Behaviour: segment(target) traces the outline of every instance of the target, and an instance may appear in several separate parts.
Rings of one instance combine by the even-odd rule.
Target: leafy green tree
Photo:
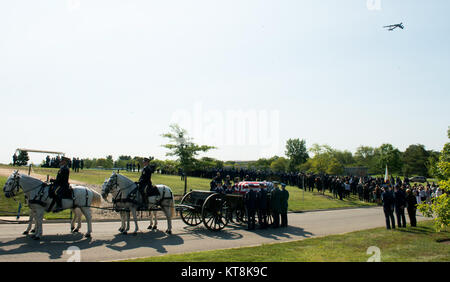
[[[18,156],[17,157],[16,165],[21,166],[26,166],[29,160],[28,152],[26,151],[20,151]]]
[[[305,140],[301,140],[297,138],[298,139],[291,139],[287,140],[286,145],[286,149],[285,153],[287,157],[288,157],[290,161],[289,168],[290,171],[295,171],[298,166],[306,162],[309,157],[307,149]]]
[[[114,163],[111,156],[111,158],[108,158],[109,156],[106,158],[100,158],[96,160],[96,167],[109,168],[107,169],[113,168]]]
[[[401,152],[391,144],[382,144],[381,146],[375,149],[375,153],[377,173],[384,173],[387,164],[390,173],[400,173],[402,168]]]
[[[340,162],[335,157],[331,157],[328,161],[328,163],[326,173],[332,175],[339,175],[343,174],[344,170],[344,165]]]
[[[377,173],[378,169],[376,163],[377,162],[375,152],[375,148],[368,146],[361,146],[359,147],[358,147],[354,155],[354,159],[356,163],[357,166],[363,166],[368,168],[368,172],[371,173]]]
[[[445,144],[438,161],[436,165],[437,174],[439,179],[439,186],[443,191],[442,195],[433,199],[430,203],[423,203],[418,205],[418,209],[427,217],[433,217],[436,230],[440,231],[444,229],[449,226],[450,222],[450,199],[449,195],[450,191],[450,142]],[[447,132],[449,139],[450,137],[450,127]]]
[[[430,154],[426,149],[425,151],[425,146],[420,144],[415,145],[411,145],[407,148],[403,154],[403,168],[402,166],[403,175],[406,176],[415,175],[428,176],[428,170],[426,165]]]
[[[279,158],[272,162],[270,166],[271,170],[275,171],[276,172],[285,172],[288,170],[289,164],[289,160],[283,157],[279,157]]]
[[[251,168],[252,167],[256,169],[264,170],[266,169],[270,169],[272,163],[279,158],[278,156],[274,156],[274,157],[268,159],[266,158],[261,158],[251,164]]]
[[[355,164],[355,160],[351,152],[346,150],[342,151],[338,150],[333,150],[332,154],[333,156],[342,166],[346,166],[353,165]]]
[[[430,155],[427,160],[426,165],[428,171],[428,175],[434,178],[440,178],[439,171],[437,168],[437,163],[439,162],[440,152],[433,151],[429,151]]]
[[[163,134],[162,136],[169,139],[170,143],[162,145],[164,148],[171,150],[165,156],[175,156],[177,157],[181,167],[185,173],[185,180],[184,195],[187,191],[187,177],[188,173],[192,170],[195,165],[196,161],[195,157],[201,152],[206,152],[212,149],[216,148],[212,146],[202,145],[198,145],[192,142],[192,138],[188,137],[187,131],[176,124],[173,124],[170,126],[171,132]]]

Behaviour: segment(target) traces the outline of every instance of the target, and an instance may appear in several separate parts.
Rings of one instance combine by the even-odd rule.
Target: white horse
[[[105,181],[102,187],[102,196],[105,201],[111,192],[115,208],[120,212],[121,220],[121,226],[118,231],[125,235],[130,227],[130,211],[131,211],[135,225],[135,229],[133,235],[136,235],[139,229],[136,215],[138,207],[141,206],[142,200],[141,193],[138,191],[136,183],[130,179],[120,174],[113,172],[110,178]],[[166,233],[171,234],[172,224],[171,220],[175,213],[175,208],[173,194],[170,188],[164,185],[157,185],[159,195],[148,197],[148,209],[153,209],[158,206],[160,206],[166,217],[168,226]],[[156,211],[150,211],[150,225],[148,229],[157,229]],[[155,220],[153,227],[152,213]]]
[[[21,187],[28,199],[28,204],[30,208],[30,222],[28,228],[24,233],[27,234],[32,224],[33,220],[36,222],[35,227],[35,233],[32,237],[36,240],[39,240],[43,232],[42,224],[44,214],[52,203],[53,199],[49,197],[49,192],[50,186],[38,179],[25,175],[21,174],[17,171],[14,171],[7,180],[3,189],[6,197],[14,197],[18,192]],[[73,192],[74,199],[62,199],[62,209],[72,209],[74,212],[74,217],[72,221],[71,228],[73,232],[77,232],[81,224],[81,214],[78,210],[79,208],[87,220],[88,230],[84,237],[90,237],[92,230],[92,219],[90,207],[99,207],[101,204],[101,195],[95,191],[83,186],[75,185],[71,185]],[[78,228],[74,231],[74,224],[75,220],[78,220]]]

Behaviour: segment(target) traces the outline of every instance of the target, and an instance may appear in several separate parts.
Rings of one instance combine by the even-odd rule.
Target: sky
[[[196,143],[217,146],[216,150],[200,155],[226,160],[250,160],[284,154],[286,141],[290,138],[305,139],[307,147],[315,143],[329,145],[336,149],[354,151],[361,145],[377,147],[384,143],[391,143],[402,151],[412,144],[424,144],[426,149],[440,151],[447,140],[447,129],[450,124],[450,36],[449,1],[397,0],[189,0],[143,1],[81,0],[1,1],[0,6],[0,110],[2,128],[0,138],[0,163],[10,163],[16,147],[65,152],[68,157],[97,158],[109,155],[153,156],[164,160],[167,150],[160,145],[168,142],[161,134],[168,132],[170,124],[176,123],[185,128]],[[386,31],[382,26],[402,22],[405,30]],[[32,161],[38,163],[45,155],[31,154]]]

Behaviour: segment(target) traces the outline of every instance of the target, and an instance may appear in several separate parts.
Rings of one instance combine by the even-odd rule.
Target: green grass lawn
[[[129,261],[152,262],[365,262],[374,254],[367,254],[368,247],[374,246],[379,248],[382,262],[409,262],[450,261],[450,239],[450,231],[435,232],[431,221],[419,222],[418,227],[408,227],[404,229],[388,230],[381,228],[353,232],[340,235],[332,235],[320,238],[314,238],[285,243],[265,244],[260,246],[182,254],[160,256],[138,259]]]
[[[287,186],[287,190],[290,192],[289,205],[289,211],[301,211],[352,207],[371,206],[375,205],[359,201],[355,195],[341,201],[333,198],[331,194],[327,192],[323,195],[316,192],[305,192],[297,187]],[[106,178],[111,177],[112,171],[106,170],[86,169],[76,173],[71,170],[70,179],[79,181],[93,185],[102,185]],[[165,184],[171,188],[175,195],[183,195],[184,189],[184,183],[179,176],[155,174],[152,174],[152,182],[155,184]],[[188,190],[210,190],[209,184],[211,180],[202,178],[192,177],[188,177]],[[11,210],[16,211],[18,204],[11,199],[4,199],[4,197],[0,197],[0,211]],[[56,168],[46,168],[34,167],[33,172],[44,176],[49,175],[49,178],[55,178],[58,171]],[[49,218],[68,218],[70,211],[65,211],[60,213],[45,215]],[[121,171],[122,174],[135,181],[139,179],[140,173],[136,172],[131,172]],[[0,177],[0,187],[3,187],[6,177]],[[22,173],[28,173],[25,167]],[[22,211],[27,213],[27,208]],[[21,199],[23,203],[23,195]]]

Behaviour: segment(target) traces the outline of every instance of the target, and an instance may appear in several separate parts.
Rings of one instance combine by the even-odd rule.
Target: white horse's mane
[[[123,175],[116,173],[115,174],[117,177],[118,184],[122,189],[127,188],[131,188],[133,186],[134,182],[130,179]]]
[[[36,188],[42,185],[44,182],[36,178],[23,174],[19,174],[19,176],[21,180],[21,185],[24,190],[29,190],[26,188]]]

